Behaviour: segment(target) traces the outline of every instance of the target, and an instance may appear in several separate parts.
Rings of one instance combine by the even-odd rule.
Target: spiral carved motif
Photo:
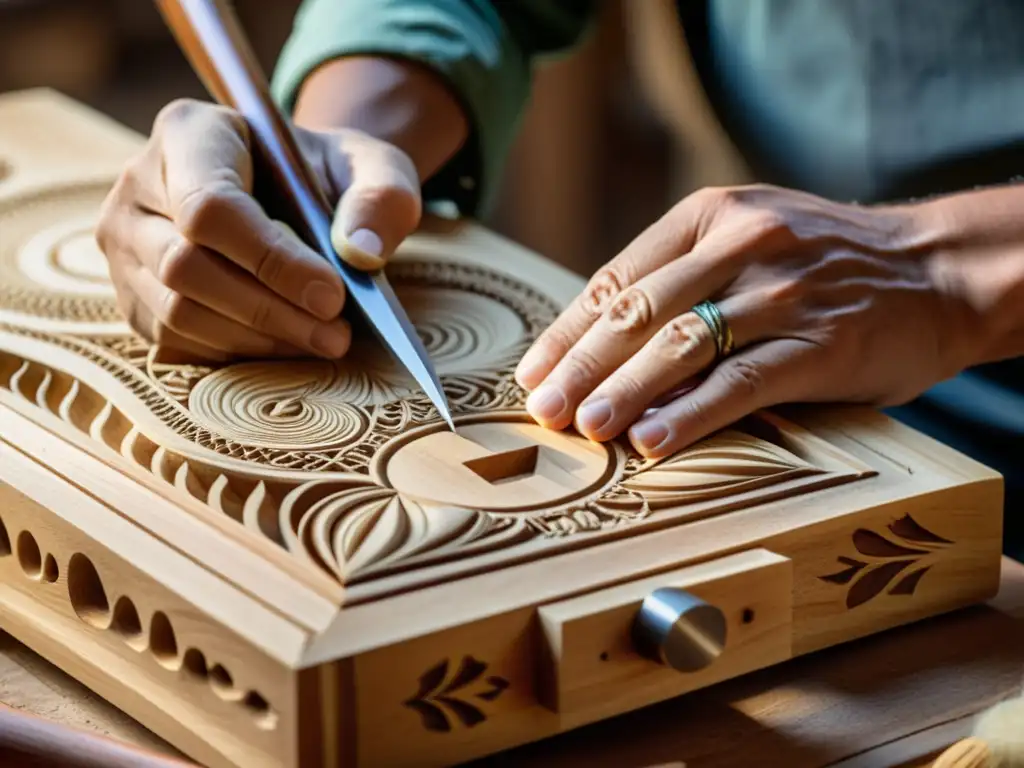
[[[309,361],[285,367],[260,363],[243,364],[226,370],[232,375],[211,375],[192,391],[190,406],[195,417],[207,423],[216,424],[222,436],[248,443],[257,443],[268,447],[317,449],[354,442],[364,435],[369,425],[366,414],[337,395],[347,390],[337,364],[327,361]]]
[[[239,442],[283,449],[323,450],[351,445],[364,436],[371,423],[370,407],[399,401],[416,393],[416,387],[393,359],[382,353],[375,339],[362,339],[343,360],[281,365],[275,362],[244,363],[225,367],[199,381],[192,391],[188,404],[192,414],[211,430]],[[515,362],[525,338],[525,325],[512,309],[491,298],[455,288],[428,289],[420,286],[400,286],[397,291],[441,377],[477,371],[486,375]]]
[[[77,324],[96,323],[115,325],[124,333],[128,332],[117,306],[114,289],[109,279],[106,260],[96,243],[93,234],[98,208],[109,185],[98,183],[59,188],[32,196],[19,197],[0,207],[0,309],[44,320],[56,332],[75,332]]]

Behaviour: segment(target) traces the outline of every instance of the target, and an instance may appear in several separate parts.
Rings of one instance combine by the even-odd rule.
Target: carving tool
[[[233,11],[221,0],[156,0],[156,4],[193,68],[212,96],[221,104],[237,110],[248,122],[257,152],[266,163],[281,194],[282,203],[291,209],[290,219],[286,222],[305,242],[321,252],[339,272],[346,286],[349,297],[355,301],[382,342],[420,385],[451,429],[455,431],[446,397],[428,354],[383,272],[365,272],[349,266],[338,256],[331,242],[331,206],[299,149],[294,135],[270,96],[269,85]]]

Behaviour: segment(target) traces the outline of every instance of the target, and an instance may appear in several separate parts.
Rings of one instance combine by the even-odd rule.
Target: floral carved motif
[[[424,727],[428,730],[445,733],[453,730],[454,721],[460,722],[464,727],[471,728],[487,720],[483,707],[499,698],[509,686],[509,681],[499,676],[487,674],[488,664],[466,655],[453,675],[449,676],[449,660],[443,660],[422,675],[419,681],[419,688],[416,694],[404,702],[405,706],[419,713]]]
[[[844,569],[818,578],[831,584],[847,586],[846,606],[849,610],[867,603],[887,590],[890,596],[913,596],[921,580],[933,566],[933,555],[954,543],[941,537],[922,526],[907,514],[886,526],[891,537],[866,529],[857,529],[852,536],[852,543],[862,558],[839,556],[838,561]]]

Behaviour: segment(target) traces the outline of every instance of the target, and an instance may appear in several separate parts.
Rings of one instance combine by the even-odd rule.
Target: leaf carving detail
[[[850,567],[835,573],[820,577],[822,580],[837,584],[848,584],[867,564],[847,557],[839,557],[838,561]]]
[[[898,560],[881,564],[868,569],[849,589],[846,602],[848,608],[852,609],[865,603],[880,594],[898,574],[916,561],[910,560]]]
[[[486,701],[493,701],[499,697],[509,685],[508,681],[500,677],[494,676],[489,676],[486,681],[493,687],[484,692],[477,694],[477,697]]]
[[[440,662],[422,675],[419,680],[420,687],[416,697],[421,699],[427,697],[439,688],[444,681],[448,673],[448,660],[446,659]]]
[[[467,727],[472,727],[487,719],[482,711],[473,705],[459,699],[443,696],[439,696],[436,700],[444,704],[453,711],[463,724]]]
[[[937,535],[926,529],[907,514],[887,526],[893,534],[906,541],[922,544],[951,545],[953,542]]]
[[[916,556],[927,554],[926,550],[916,549],[905,547],[890,541],[876,532],[865,529],[857,529],[853,535],[854,545],[859,553],[868,556],[886,558]]]
[[[461,556],[479,553],[520,541],[531,535],[522,519],[491,516],[486,512],[454,506],[442,507],[422,504],[393,490],[365,481],[340,484],[336,490],[328,483],[311,482],[297,488],[284,498],[280,511],[281,527],[286,527],[285,542],[289,548],[304,551],[336,573],[344,583],[355,583],[363,579],[443,558],[456,551]]]
[[[648,462],[641,466],[636,474],[622,482],[622,488],[642,493],[652,507],[707,500],[733,494],[790,478],[824,472],[775,444],[731,430],[726,430],[659,462]]]
[[[425,729],[440,732],[450,732],[453,727],[447,713],[453,714],[465,727],[472,727],[486,720],[486,715],[479,707],[459,697],[459,691],[479,680],[489,667],[486,663],[468,655],[463,657],[460,667],[452,679],[445,685],[450,666],[447,658],[420,675],[418,694],[404,702],[406,706],[419,713]],[[489,689],[476,693],[476,698],[488,702],[494,702],[509,686],[509,682],[501,677],[493,675],[486,678]]]
[[[452,680],[440,693],[445,694],[455,692],[476,680],[488,669],[486,664],[475,659],[471,656],[465,656],[458,673]]]
[[[418,712],[420,715],[425,728],[432,731],[445,732],[451,732],[451,726],[444,712],[437,706],[427,701],[421,700],[410,700],[405,702],[405,705]]]
[[[931,566],[924,566],[904,576],[888,593],[892,595],[913,595],[921,578],[929,570]]]

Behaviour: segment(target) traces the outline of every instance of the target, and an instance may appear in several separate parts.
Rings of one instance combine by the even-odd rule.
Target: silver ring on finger
[[[730,327],[716,304],[709,299],[694,306],[692,310],[709,328],[716,345],[716,357],[720,359],[731,354],[734,348],[734,338]]]

